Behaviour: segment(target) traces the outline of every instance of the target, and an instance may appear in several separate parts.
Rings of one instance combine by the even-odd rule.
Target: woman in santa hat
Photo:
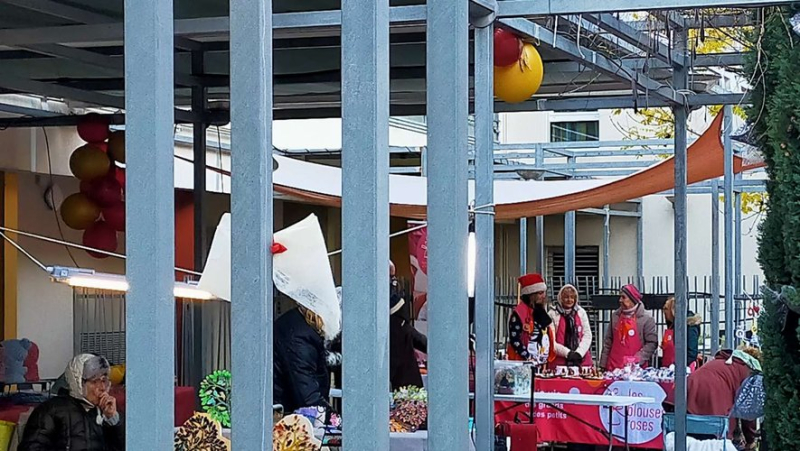
[[[519,278],[520,290],[520,301],[510,316],[508,327],[509,342],[507,351],[509,360],[519,360],[532,361],[537,365],[547,364],[555,359],[553,322],[548,313],[546,303],[546,293],[547,287],[542,276],[538,274],[528,274]]]
[[[550,315],[553,320],[555,335],[555,347],[556,359],[550,364],[551,368],[558,366],[592,366],[592,357],[590,352],[593,336],[587,313],[578,303],[578,291],[574,285],[566,284],[559,290],[557,302],[554,309],[550,310]]]
[[[646,311],[642,302],[642,295],[634,285],[630,284],[622,287],[619,300],[620,308],[613,312],[610,326],[606,330],[600,366],[608,371],[624,367],[629,363],[638,364],[642,367],[647,367],[658,347],[658,335],[654,318]]]

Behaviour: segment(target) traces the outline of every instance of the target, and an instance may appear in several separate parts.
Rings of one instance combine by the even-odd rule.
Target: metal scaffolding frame
[[[85,9],[55,0],[0,0],[0,45],[0,95],[21,92],[64,99],[76,106],[102,107],[114,124],[126,123],[129,149],[127,202],[128,276],[131,288],[128,315],[128,448],[171,449],[174,344],[173,267],[173,123],[186,122],[196,126],[195,155],[203,154],[205,126],[228,121],[228,112],[211,107],[213,102],[229,101],[233,155],[232,223],[233,361],[235,375],[233,449],[264,450],[271,439],[272,359],[271,258],[266,252],[272,236],[271,123],[280,118],[343,117],[343,185],[344,298],[345,450],[385,449],[388,438],[387,364],[388,262],[388,116],[427,114],[429,152],[424,152],[429,196],[430,354],[430,450],[467,449],[468,394],[466,352],[467,309],[453,309],[454,299],[466,298],[468,115],[475,112],[476,231],[478,246],[475,317],[477,338],[476,423],[478,449],[489,450],[493,444],[493,250],[492,186],[498,154],[492,126],[496,112],[666,107],[673,108],[678,126],[673,146],[676,159],[675,271],[678,324],[686,318],[686,198],[693,189],[717,196],[717,181],[697,187],[686,187],[686,115],[694,107],[725,104],[725,300],[731,302],[740,254],[734,258],[734,191],[747,190],[749,181],[733,179],[730,107],[750,101],[745,93],[715,93],[708,89],[715,77],[700,69],[743,64],[740,53],[694,56],[687,44],[689,28],[748,25],[752,23],[742,12],[701,19],[679,11],[717,7],[759,7],[788,4],[791,0],[467,0],[430,0],[426,3],[390,7],[388,0],[351,0],[339,10],[284,11],[284,1],[230,0],[229,12],[212,1],[209,15],[189,13],[187,2],[167,0],[124,0],[124,11],[95,0]],[[548,69],[554,74],[532,100],[514,105],[494,101],[492,94],[492,32],[495,22],[539,42]],[[4,101],[0,96],[0,128],[74,125],[78,118]],[[644,39],[648,34],[613,12],[647,10],[674,40]],[[546,148],[532,155],[535,165],[512,169],[566,171],[566,177],[578,176],[576,155],[563,152],[567,165],[546,164]],[[341,47],[341,61],[329,67],[290,67],[289,60],[317,64],[325,58],[286,58],[304,52],[335,52]],[[685,446],[685,382],[677,373],[678,450]],[[539,270],[543,270],[543,218],[536,217]],[[677,327],[676,356],[685,361],[685,331]],[[574,214],[567,213],[567,247],[574,248]],[[390,66],[389,53],[403,47],[402,64]],[[603,48],[580,38],[583,26]],[[473,65],[469,63],[470,24],[473,28]],[[163,202],[153,202],[153,193],[162,193]],[[196,198],[202,204],[202,186]]]

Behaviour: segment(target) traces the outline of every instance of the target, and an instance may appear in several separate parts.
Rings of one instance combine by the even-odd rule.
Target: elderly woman
[[[124,429],[116,405],[116,400],[109,392],[110,384],[109,379],[110,365],[104,357],[87,354],[82,354],[74,357],[68,365],[65,374],[69,389],[39,406],[33,411],[26,424],[19,450],[24,451],[77,450],[84,451],[120,451],[125,449]]]
[[[593,336],[587,313],[578,303],[578,292],[575,286],[567,284],[560,289],[555,307],[549,311],[555,332],[555,360],[550,364],[551,368],[558,366],[592,366],[593,362],[590,350]]]
[[[648,366],[658,346],[658,335],[654,318],[646,311],[642,302],[642,295],[634,285],[630,284],[622,287],[619,299],[620,307],[612,315],[610,326],[606,330],[600,363],[600,367],[610,371],[620,368],[624,368],[627,364],[638,364],[643,367]]]
[[[674,323],[675,319],[675,301],[674,297],[670,297],[666,302],[662,310],[667,326],[664,332],[661,345],[662,353],[662,367],[668,367],[675,363]],[[700,326],[702,323],[702,317],[690,311],[687,314],[687,365],[694,369],[696,365],[698,350],[700,331]]]

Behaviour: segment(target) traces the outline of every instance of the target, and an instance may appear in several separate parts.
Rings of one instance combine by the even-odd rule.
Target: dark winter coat
[[[69,396],[58,396],[40,405],[33,411],[26,424],[20,446],[18,451],[121,451],[125,449],[124,425],[121,421],[113,427],[104,421],[101,425],[97,424],[97,409],[88,410],[83,403]]]
[[[393,391],[403,387],[410,386],[423,387],[422,378],[416,358],[416,350],[427,352],[427,338],[416,330],[402,315],[395,314],[390,317],[390,381]]]
[[[298,309],[293,309],[282,316],[275,322],[274,339],[274,403],[283,405],[285,412],[292,412],[302,407],[317,406],[327,407],[330,389],[330,375],[326,362],[326,353],[323,337],[310,326]]]

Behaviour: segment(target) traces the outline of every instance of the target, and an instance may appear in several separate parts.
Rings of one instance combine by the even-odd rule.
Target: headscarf
[[[72,359],[65,370],[65,377],[69,387],[69,393],[71,397],[79,401],[87,411],[94,409],[97,411],[96,424],[102,424],[104,420],[101,410],[87,399],[85,382],[110,373],[110,364],[104,357],[91,354],[79,354]],[[105,420],[110,424],[114,425],[119,421],[119,417],[115,416],[114,418]]]
[[[577,304],[570,309],[565,309],[561,303],[561,297],[565,290],[572,290],[577,294],[578,293],[577,288],[570,284],[565,284],[559,291],[558,296],[558,300],[556,303],[556,310],[565,322],[565,341],[564,346],[573,351],[577,349],[580,343],[580,339],[578,329],[576,322]]]

